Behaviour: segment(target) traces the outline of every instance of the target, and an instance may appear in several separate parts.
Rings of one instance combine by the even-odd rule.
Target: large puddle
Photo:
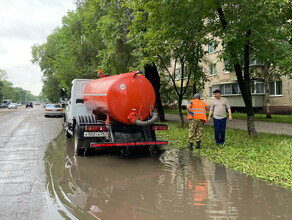
[[[48,182],[47,188],[50,199],[61,216],[66,219],[150,219],[258,219],[292,219],[292,192],[283,188],[258,180],[240,174],[192,155],[187,151],[182,151],[174,149],[169,149],[157,156],[151,156],[147,154],[135,153],[128,159],[124,159],[114,152],[98,154],[88,157],[75,156],[73,150],[73,141],[65,139],[63,133],[49,145],[46,155],[47,164]]]

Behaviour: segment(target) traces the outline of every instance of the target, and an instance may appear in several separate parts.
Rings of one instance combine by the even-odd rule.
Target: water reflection
[[[189,151],[182,151],[175,149],[169,149],[156,158],[148,155],[133,155],[128,159],[123,159],[113,152],[85,157],[76,157],[73,152],[73,143],[69,140],[65,141],[62,135],[56,139],[56,144],[49,147],[47,153],[48,169],[51,175],[48,180],[50,194],[55,200],[60,212],[67,218],[87,219],[194,219],[288,219],[292,218],[292,212],[289,205],[292,201],[292,193],[279,187],[271,186],[265,183],[228,170],[221,166],[210,163],[205,159],[191,155]]]
[[[172,149],[164,153],[160,158],[162,169],[169,171],[168,178],[163,178],[164,181],[160,183],[162,187],[169,186],[168,191],[171,193],[164,193],[159,204],[165,205],[160,209],[169,209],[174,210],[175,213],[179,213],[183,216],[201,216],[202,219],[238,219],[238,213],[237,208],[229,199],[232,192],[230,181],[228,181],[226,169],[224,167],[214,164],[209,163],[206,159],[202,159],[198,157],[193,157],[189,152]],[[176,214],[178,218],[180,214]]]

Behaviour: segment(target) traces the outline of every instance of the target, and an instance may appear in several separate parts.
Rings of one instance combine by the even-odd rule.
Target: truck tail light
[[[106,126],[104,125],[86,125],[85,127],[85,131],[94,131],[92,132],[106,131]]]
[[[158,123],[157,125],[153,125],[152,128],[152,130],[168,130],[168,125],[164,124],[160,124],[160,126]]]

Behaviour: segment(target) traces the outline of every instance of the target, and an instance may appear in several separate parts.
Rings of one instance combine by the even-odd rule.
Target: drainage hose
[[[158,113],[154,112],[154,113],[151,119],[147,120],[148,121],[144,121],[138,120],[139,119],[134,120],[134,124],[136,124],[138,126],[147,126],[153,124],[158,118]]]

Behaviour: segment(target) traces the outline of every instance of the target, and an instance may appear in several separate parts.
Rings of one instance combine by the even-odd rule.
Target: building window
[[[232,86],[232,94],[241,94],[240,90],[239,85],[238,83],[231,84]]]
[[[220,85],[221,94],[224,95],[236,95],[241,94],[240,91],[238,83],[231,83],[229,84],[224,84]]]
[[[270,91],[270,95],[282,95],[282,81],[276,81],[272,82],[269,82]]]
[[[230,84],[226,84],[224,85],[223,86],[224,90],[223,94],[225,95],[229,95],[232,94],[232,85]]]
[[[208,44],[208,53],[211,54],[209,53],[214,53],[215,51],[215,42],[212,42]]]
[[[263,82],[259,82],[259,84],[257,81],[255,89],[256,94],[264,94],[264,83]]]
[[[178,68],[176,68],[175,71],[175,80],[181,80],[182,72],[182,68],[180,67]],[[184,71],[184,75],[183,79],[187,79],[187,68],[185,65]]]
[[[175,71],[175,80],[180,80],[181,78],[181,68],[176,68]]]
[[[211,76],[216,75],[216,64],[213,64],[209,65],[209,75]]]
[[[249,62],[249,66],[262,66],[263,64],[259,62],[260,61],[252,57],[250,57]]]
[[[221,91],[221,95],[240,95],[241,93],[239,86],[239,84],[237,83],[227,83],[229,84],[214,85],[211,87],[209,87],[210,98],[211,97],[213,96],[213,91],[217,89],[219,89]]]
[[[261,80],[254,80],[253,82],[252,80],[251,87],[251,93],[254,94],[262,94],[266,93],[264,91],[264,82]]]

